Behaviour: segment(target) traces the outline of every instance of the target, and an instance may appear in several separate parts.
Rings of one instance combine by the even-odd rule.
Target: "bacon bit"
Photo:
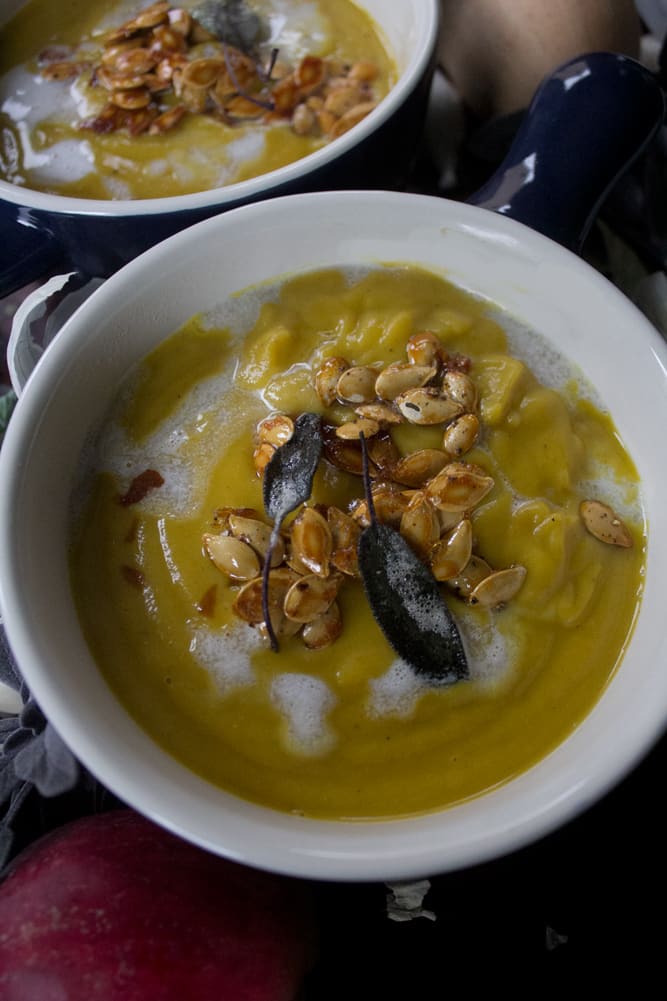
[[[145,584],[145,577],[143,573],[136,568],[128,565],[122,565],[120,569],[123,577],[126,582],[137,589],[142,590]]]
[[[38,56],[38,63],[40,66],[46,63],[64,61],[71,58],[73,51],[72,46],[60,45],[53,45],[41,50]]]
[[[135,517],[132,522],[124,539],[125,543],[131,543],[135,542],[137,537],[139,525],[139,518]]]
[[[212,585],[204,594],[195,607],[199,613],[211,619],[214,615],[217,596],[217,585]]]
[[[40,70],[41,76],[45,79],[53,81],[60,81],[70,79],[80,75],[90,64],[85,62],[59,61],[57,62],[48,62]]]
[[[124,118],[124,114],[122,110],[114,105],[107,103],[99,114],[83,120],[79,127],[83,130],[90,130],[98,134],[107,134],[115,131],[120,128]]]
[[[454,370],[459,371],[465,374],[469,373],[472,364],[471,359],[467,356],[457,352],[447,353],[447,354],[444,360],[443,371]]]
[[[149,127],[149,135],[157,135],[163,133],[174,127],[186,113],[187,109],[184,105],[177,105],[155,118],[151,123]]]
[[[134,478],[125,494],[119,496],[119,503],[124,506],[128,506],[140,502],[151,491],[163,485],[164,479],[158,471],[151,469],[147,469]]]
[[[156,112],[151,106],[130,111],[130,110],[125,111],[125,125],[130,136],[135,136],[143,133],[149,130],[156,117]]]

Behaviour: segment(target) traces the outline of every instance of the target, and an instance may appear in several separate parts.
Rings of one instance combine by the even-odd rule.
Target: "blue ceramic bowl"
[[[437,0],[354,0],[373,17],[395,60],[400,76],[390,93],[368,117],[335,141],[300,160],[260,176],[228,186],[189,195],[151,199],[108,201],[71,198],[38,192],[0,181],[0,297],[30,282],[58,272],[74,270],[93,276],[106,277],[154,244],[200,220],[237,206],[277,195],[345,187],[397,187],[408,173],[422,129],[435,62],[439,8]],[[0,0],[0,23],[5,23],[25,4],[25,0]]]

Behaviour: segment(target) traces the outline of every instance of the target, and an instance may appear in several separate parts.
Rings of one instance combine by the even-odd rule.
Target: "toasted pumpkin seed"
[[[342,115],[359,104],[362,96],[362,88],[353,82],[344,86],[338,87],[330,91],[326,97],[324,105],[324,109],[338,117]]]
[[[386,428],[390,426],[402,423],[403,419],[402,415],[386,403],[371,403],[361,405],[355,408],[355,412],[358,416],[368,418],[377,422],[381,428]]]
[[[375,383],[376,394],[382,399],[389,401],[393,401],[402,394],[409,390],[422,387],[437,374],[437,369],[433,366],[420,365],[396,362],[386,367],[378,376]]]
[[[449,369],[444,373],[442,384],[443,392],[450,398],[461,405],[461,408],[466,412],[470,412],[474,411],[477,405],[478,392],[475,384],[469,375],[457,369]]]
[[[112,73],[126,75],[145,74],[154,68],[158,61],[157,57],[147,49],[133,45],[128,48],[122,49],[115,47],[115,55],[112,61],[109,57],[109,51],[106,52],[102,62]]]
[[[347,422],[336,429],[336,435],[345,440],[358,440],[362,434],[369,439],[378,434],[380,430],[380,426],[377,421],[371,419],[366,417],[359,417],[353,421]]]
[[[473,413],[464,413],[452,421],[444,431],[443,440],[443,447],[449,455],[458,457],[463,455],[471,449],[476,442],[480,432],[480,423],[478,417]]]
[[[489,575],[493,573],[491,566],[482,558],[473,554],[468,563],[461,573],[455,577],[445,581],[446,586],[451,590],[460,598],[467,600],[476,586]]]
[[[463,518],[459,523],[447,536],[436,543],[430,553],[429,558],[431,569],[436,580],[443,581],[449,580],[460,575],[468,564],[472,555],[472,545],[473,537],[471,521]]]
[[[329,563],[332,550],[332,537],[330,528],[325,518],[313,508],[305,507],[293,522],[291,532],[292,553],[313,573],[321,577],[326,577],[329,573]]]
[[[338,379],[336,389],[336,396],[343,402],[354,404],[362,404],[374,401],[376,396],[375,389],[375,383],[377,376],[376,370],[366,366],[352,366],[342,373]]]
[[[323,440],[324,454],[327,460],[339,469],[355,475],[361,475],[362,469],[362,460],[359,440],[346,440],[338,437],[335,433],[335,429],[327,426],[324,431]]]
[[[477,505],[493,488],[494,480],[481,467],[471,464],[459,462],[451,462],[425,486],[426,492],[435,506],[450,511],[466,511]]]
[[[624,523],[611,507],[597,500],[583,500],[580,505],[580,515],[587,531],[597,539],[607,544],[618,546],[624,548],[630,548],[633,544],[632,536]]]
[[[129,24],[134,28],[139,29],[152,28],[168,20],[168,15],[170,4],[167,0],[159,0],[159,1],[145,8],[139,12]]]
[[[192,18],[189,12],[183,8],[171,8],[168,12],[168,18],[170,27],[174,30],[186,37],[189,35],[192,24]]]
[[[408,501],[402,493],[385,489],[372,492],[373,504],[377,519],[380,523],[399,528],[404,513],[408,507]],[[353,507],[352,516],[362,527],[367,527],[371,522],[368,506],[366,500],[361,500]]]
[[[215,566],[233,580],[251,580],[260,573],[260,563],[257,555],[247,543],[230,536],[205,533],[202,539],[205,550]]]
[[[372,101],[362,101],[355,106],[348,110],[333,124],[328,133],[332,139],[338,138],[356,125],[371,113],[376,108],[376,102]]]
[[[228,520],[228,527],[232,536],[239,539],[248,545],[264,560],[269,550],[271,535],[271,528],[262,521],[234,513],[230,513]],[[282,540],[279,536],[274,545],[271,560],[271,567],[277,567],[282,563],[285,553],[285,548]]]
[[[371,82],[376,79],[378,72],[378,68],[376,64],[368,60],[360,60],[352,65],[348,74],[348,79],[366,82]]]
[[[276,450],[273,445],[267,442],[262,442],[254,449],[253,456],[253,460],[257,475],[261,476]]]
[[[234,613],[252,625],[258,625],[264,621],[262,597],[262,577],[255,577],[242,587],[237,594],[232,606]],[[287,567],[281,567],[269,572],[268,583],[268,594],[269,612],[272,623],[279,623],[284,614],[282,610],[286,593],[295,581],[299,579],[299,575]]]
[[[335,599],[343,579],[341,574],[333,574],[325,579],[315,574],[309,574],[296,581],[289,589],[285,597],[283,608],[285,615],[292,620],[301,623],[308,623],[324,613]]]
[[[444,350],[441,341],[432,331],[421,331],[412,335],[408,340],[406,350],[409,361],[412,365],[437,366],[443,361]]]
[[[439,522],[435,510],[424,496],[413,500],[401,517],[400,526],[400,533],[420,557],[425,557],[439,538],[440,534]]]
[[[359,524],[350,516],[334,506],[330,506],[327,512],[327,519],[332,533],[332,552],[330,560],[332,567],[350,576],[357,576],[358,570],[357,547],[361,529]]]
[[[260,421],[257,427],[258,442],[263,443],[268,443],[277,448],[281,446],[291,439],[294,432],[294,423],[290,417],[284,414],[273,414]]]
[[[321,649],[331,644],[342,634],[342,618],[338,604],[335,600],[324,613],[303,627],[302,638],[305,645],[308,649]]]
[[[119,89],[112,91],[110,98],[112,104],[125,110],[134,110],[147,107],[151,100],[151,95],[149,90],[143,86],[132,86],[125,89]]]
[[[471,604],[479,604],[485,607],[496,608],[505,604],[514,597],[522,585],[527,572],[525,567],[517,565],[508,568],[493,572],[481,580],[474,588],[470,594],[468,599]]]
[[[225,71],[225,62],[223,58],[209,57],[192,60],[184,67],[182,79],[184,87],[195,89],[207,89],[215,84],[217,80]]]
[[[120,55],[128,52],[134,49],[141,49],[144,45],[144,40],[140,37],[135,37],[120,41],[115,44],[106,46],[101,56],[101,65],[109,69],[113,72],[117,65],[117,61]]]
[[[303,136],[311,134],[314,130],[317,121],[315,112],[304,103],[300,103],[295,107],[291,120],[291,126],[294,132],[298,135]]]
[[[218,528],[219,534],[230,534],[229,524],[229,520],[232,515],[236,515],[261,521],[259,513],[255,508],[243,508],[219,507],[213,513],[212,523]]]
[[[396,398],[395,402],[403,416],[411,423],[419,425],[433,425],[446,422],[459,415],[462,411],[461,405],[452,399],[441,395],[437,389],[429,388],[416,388],[403,393]]]
[[[417,488],[421,487],[444,467],[449,460],[448,454],[438,449],[421,449],[401,459],[393,468],[393,477],[398,483]]]
[[[368,441],[367,446],[368,454],[374,469],[384,477],[393,478],[393,470],[397,461],[400,459],[400,453],[389,433],[385,432],[380,433]],[[375,472],[371,468],[371,475],[374,476]]]
[[[176,105],[158,116],[150,125],[148,134],[155,135],[161,134],[175,127],[185,114],[187,110],[184,105]]]

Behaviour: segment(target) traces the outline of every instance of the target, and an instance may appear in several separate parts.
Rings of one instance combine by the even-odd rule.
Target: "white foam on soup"
[[[0,80],[0,109],[14,122],[21,121],[32,127],[43,121],[65,121],[67,114],[76,108],[70,94],[71,86],[70,81],[48,81],[31,73],[23,67],[16,67],[4,75]]]
[[[327,721],[326,717],[336,704],[336,699],[326,683],[322,680],[306,674],[286,672],[276,677],[271,684],[270,694],[272,702],[283,716],[285,723],[284,739],[289,750],[295,753],[310,756],[320,755],[330,750],[336,744],[336,735]]]
[[[233,180],[239,170],[244,164],[252,162],[262,156],[266,146],[266,138],[265,131],[258,129],[254,130],[250,129],[244,134],[228,143],[224,148],[225,161],[220,170],[217,177],[217,186],[223,186]]]
[[[32,179],[42,184],[72,182],[80,180],[90,173],[94,165],[94,154],[90,145],[86,140],[63,140],[48,147],[48,155],[40,154],[33,154],[33,163],[24,157],[24,166],[31,171]],[[39,163],[35,163],[35,159],[39,159]]]
[[[220,373],[198,383],[150,436],[138,442],[126,433],[117,416],[136,387],[136,371],[129,379],[118,400],[114,416],[105,424],[97,441],[88,451],[88,468],[92,473],[107,472],[116,476],[121,494],[125,492],[134,478],[147,469],[155,469],[164,479],[163,486],[149,492],[140,503],[142,512],[160,517],[185,517],[195,514],[203,501],[211,471],[219,456],[238,434],[238,427],[232,418],[236,410],[232,388],[233,366],[230,362]],[[265,413],[258,400],[256,419]],[[249,420],[254,420],[250,411]]]
[[[371,718],[390,716],[402,718],[409,718],[415,710],[418,698],[427,686],[426,682],[415,673],[411,666],[401,659],[396,659],[385,673],[369,682],[369,696],[367,704],[367,713]]]
[[[511,669],[512,662],[511,645],[495,626],[490,612],[474,617],[466,613],[463,604],[458,615],[455,610],[454,616],[461,635],[468,662],[470,681],[487,690],[492,689],[505,682]],[[414,713],[420,696],[434,686],[429,680],[421,676],[404,660],[397,658],[385,673],[369,682],[369,695],[366,708],[369,717],[389,717],[408,718]]]
[[[475,615],[455,614],[468,660],[471,681],[488,689],[506,681],[514,660],[511,642],[504,636],[497,626],[494,612],[480,609]]]
[[[257,0],[252,6],[268,21],[270,34],[265,43],[266,48],[278,47],[283,58],[290,62],[295,62],[307,55],[324,55],[331,42],[331,25],[325,13],[326,5],[302,0]]]
[[[263,646],[261,637],[257,630],[249,628],[246,623],[241,622],[219,629],[197,624],[193,629],[190,651],[200,665],[210,674],[221,694],[226,695],[237,689],[251,685],[255,682],[255,673],[252,662],[252,655]]]

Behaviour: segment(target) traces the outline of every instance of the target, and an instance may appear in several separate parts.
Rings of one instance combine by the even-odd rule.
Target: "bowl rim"
[[[74,216],[127,217],[194,211],[270,195],[272,190],[295,182],[327,166],[369,138],[387,122],[409,97],[431,65],[436,51],[440,21],[439,0],[411,0],[420,12],[422,30],[408,63],[389,92],[369,115],[343,135],[304,157],[268,172],[228,185],[187,194],[141,199],[90,199],[47,193],[0,180],[0,200],[22,207]]]
[[[342,822],[302,820],[231,797],[232,806],[223,808],[232,843],[224,846],[185,813],[177,820],[164,807],[160,767],[155,767],[156,788],[147,790],[137,774],[124,775],[122,785],[108,769],[97,735],[78,724],[73,748],[88,768],[131,806],[199,846],[248,864],[303,877],[338,880],[407,879],[477,864],[522,847],[569,821],[621,780],[650,748],[667,724],[667,680],[654,680],[659,698],[641,698],[641,714],[632,719],[629,742],[624,734],[596,765],[579,769],[566,789],[553,780],[552,772],[569,748],[581,741],[582,725],[544,760],[502,787],[450,809],[399,820],[343,823],[350,839],[347,848],[337,840]],[[69,320],[31,377],[13,415],[0,456],[0,604],[10,644],[22,653],[27,685],[41,672],[37,698],[44,696],[45,711],[65,733],[71,710],[46,668],[39,667],[40,651],[14,584],[10,566],[15,545],[10,514],[25,474],[25,444],[29,441],[73,347],[83,340],[91,320],[111,303],[130,275],[134,280],[209,233],[217,233],[255,216],[263,220],[299,206],[312,220],[311,210],[318,202],[335,210],[342,200],[352,209],[370,201],[387,215],[400,206],[438,214],[437,223],[494,239],[496,248],[518,238],[556,264],[574,268],[622,317],[635,325],[660,370],[663,381],[667,378],[667,346],[658,332],[620,291],[589,265],[535,231],[485,209],[424,195],[362,191],[315,193],[287,196],[238,208],[184,230],[136,258],[94,292],[89,301]],[[481,798],[489,802],[494,797],[490,823],[483,830],[476,827],[443,854],[442,827],[470,815]],[[525,790],[527,784],[532,794],[518,820],[507,807],[516,791]],[[271,825],[272,843],[266,844],[251,831],[256,820]],[[211,792],[214,787],[177,764],[188,777],[188,788]],[[539,774],[544,782],[535,791],[527,777]],[[586,722],[600,712],[600,701],[586,717]],[[231,798],[216,797],[217,806]],[[153,744],[147,736],[141,747]],[[1,475],[19,470],[19,476]]]

